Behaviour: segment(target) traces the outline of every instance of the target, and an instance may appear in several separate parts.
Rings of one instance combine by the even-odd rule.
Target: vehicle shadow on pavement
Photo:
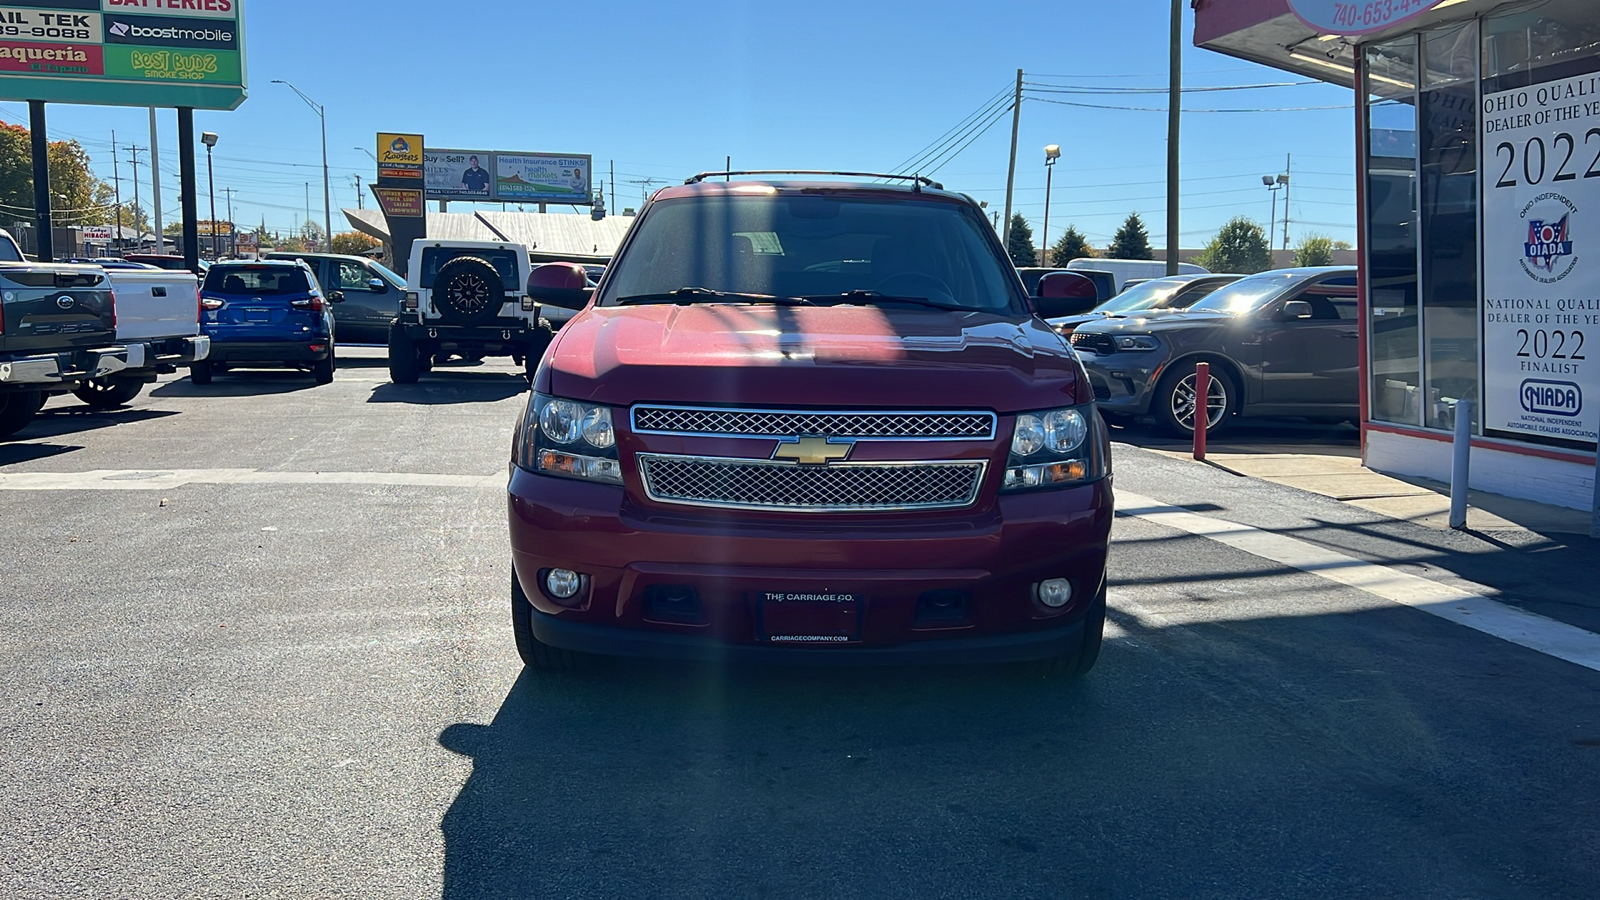
[[[529,389],[525,376],[496,372],[476,372],[458,371],[443,373],[435,371],[421,377],[417,383],[408,385],[386,383],[375,386],[366,402],[373,403],[400,403],[426,405],[501,401],[524,393]]]
[[[1112,610],[1119,629],[1094,672],[1074,685],[989,669],[793,670],[727,669],[626,661],[567,675],[522,673],[488,725],[459,723],[439,734],[441,746],[472,759],[473,772],[442,819],[446,900],[511,897],[838,897],[1181,896],[1187,897],[1508,896],[1533,883],[1547,896],[1581,895],[1592,878],[1587,799],[1600,794],[1600,759],[1570,723],[1600,721],[1592,672],[1504,644],[1462,657],[1455,626],[1398,606],[1328,614],[1172,624]]]
[[[309,373],[286,371],[257,370],[253,371],[232,371],[215,375],[212,384],[196,385],[187,377],[165,383],[150,392],[151,396],[181,398],[234,397],[287,394],[319,387]]]
[[[48,405],[42,409],[34,420],[16,434],[8,438],[0,438],[0,447],[5,447],[8,441],[22,441],[73,435],[123,424],[155,420],[179,415],[179,411],[132,408],[97,410],[81,404],[69,397],[63,405]],[[19,461],[0,456],[0,463]]]
[[[27,434],[22,434],[5,439],[0,439],[0,467],[50,458],[82,450],[84,446],[74,445],[17,443],[7,443],[7,441],[24,440],[34,436]]]

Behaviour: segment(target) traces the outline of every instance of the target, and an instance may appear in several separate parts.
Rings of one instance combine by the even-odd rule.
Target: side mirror
[[[385,293],[389,290],[389,286],[388,282],[380,278],[374,277],[369,280],[368,287],[372,292],[381,294]]]
[[[1093,280],[1079,273],[1070,271],[1059,271],[1045,274],[1038,283],[1038,294],[1032,301],[1036,314],[1047,319],[1080,314],[1088,311],[1100,303],[1099,292]]]
[[[341,290],[334,290],[328,293],[328,300],[333,303],[342,303],[345,299],[345,293]]]
[[[1284,303],[1278,314],[1278,318],[1283,321],[1288,321],[1311,318],[1313,314],[1313,308],[1309,302],[1301,300],[1292,300]]]
[[[528,280],[527,293],[530,298],[539,303],[579,311],[589,304],[593,292],[587,285],[586,273],[582,266],[570,263],[548,263],[534,267]]]

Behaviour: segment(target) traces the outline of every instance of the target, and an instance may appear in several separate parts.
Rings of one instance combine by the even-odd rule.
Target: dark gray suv
[[[1226,426],[1233,416],[1304,416],[1328,420],[1353,419],[1359,416],[1358,317],[1356,273],[1354,266],[1280,269],[1240,279],[1215,291],[1186,310],[1157,316],[1105,319],[1080,325],[1069,338],[1087,369],[1099,409],[1111,421],[1151,415],[1168,432],[1182,437],[1193,434],[1196,408],[1195,362],[1208,361],[1212,375],[1207,401],[1208,430],[1214,432]]]

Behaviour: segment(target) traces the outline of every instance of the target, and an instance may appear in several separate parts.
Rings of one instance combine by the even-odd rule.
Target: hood
[[[1207,311],[1175,310],[1136,310],[1121,316],[1100,318],[1080,326],[1077,330],[1084,333],[1138,334],[1208,327],[1225,326],[1251,317],[1221,312]]]
[[[536,391],[619,406],[648,401],[725,405],[979,408],[1005,412],[1089,402],[1088,387],[1075,354],[1040,320],[999,314],[877,308],[869,306],[782,307],[706,304],[589,308],[561,329],[535,380]]]

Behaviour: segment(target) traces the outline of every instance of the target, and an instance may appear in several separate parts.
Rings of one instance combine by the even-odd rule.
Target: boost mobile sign
[[[1600,427],[1600,75],[1586,75],[1485,95],[1480,123],[1484,295],[1483,326],[1484,425],[1487,432],[1593,445]]]

